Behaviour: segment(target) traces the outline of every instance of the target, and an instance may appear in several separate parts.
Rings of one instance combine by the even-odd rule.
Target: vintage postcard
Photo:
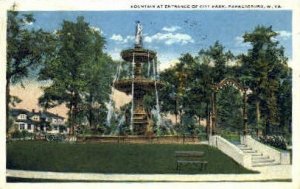
[[[15,0],[0,2],[1,56],[1,139],[2,155],[0,188],[27,188],[56,187],[79,188],[83,187],[126,188],[156,187],[227,188],[237,187],[254,188],[300,188],[299,175],[299,112],[299,89],[300,29],[297,21],[300,17],[300,3],[292,1],[187,1],[126,1],[122,0],[74,1]]]

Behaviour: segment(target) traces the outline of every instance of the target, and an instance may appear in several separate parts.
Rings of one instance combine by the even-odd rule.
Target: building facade
[[[30,133],[35,133],[42,132],[54,134],[63,133],[67,134],[68,130],[65,125],[65,121],[64,117],[57,115],[59,114],[54,114],[50,112],[44,111],[34,111],[36,110],[29,111],[25,109],[13,109],[10,111],[10,115],[14,121],[14,123],[19,131],[26,131]]]

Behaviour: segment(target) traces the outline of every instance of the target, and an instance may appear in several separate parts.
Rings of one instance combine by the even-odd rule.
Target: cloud
[[[113,34],[111,38],[109,39],[116,41],[123,41],[123,37],[121,35],[117,34]]]
[[[112,48],[114,49],[107,50],[106,53],[107,53],[111,56],[113,60],[118,61],[122,60],[121,59],[120,52],[123,51],[119,48]]]
[[[31,21],[29,21],[25,19],[23,19],[23,23],[24,21],[25,25],[29,25],[29,26],[33,25],[33,22]]]
[[[248,42],[245,43],[244,40],[244,38],[240,36],[236,36],[238,37],[235,37],[234,42],[235,40],[235,45],[239,47],[250,47],[250,43]]]
[[[170,27],[163,27],[162,30],[168,32],[174,32],[182,28],[178,26],[172,26]]]
[[[190,43],[194,43],[194,41],[192,37],[190,35],[182,33],[158,33],[151,36],[147,36],[144,38],[144,42],[148,43],[157,42],[162,42],[166,44],[166,45],[170,45],[178,43],[179,44],[184,45]]]
[[[162,62],[159,66],[159,70],[162,71],[169,68],[175,66],[178,62],[179,64],[179,60],[177,59],[171,59],[173,60],[169,60],[166,62]]]
[[[98,27],[92,26],[89,27],[94,31],[101,33],[99,34],[104,34],[102,30]]]
[[[121,36],[123,35],[118,34],[114,34],[109,38],[112,40],[122,44],[125,44],[129,42],[133,42],[133,41],[135,37],[133,36],[129,36],[129,35],[125,37]]]
[[[287,39],[291,38],[292,34],[291,32],[284,30],[280,30],[282,31],[276,31],[276,33],[280,34],[276,37],[283,40],[289,40]]]

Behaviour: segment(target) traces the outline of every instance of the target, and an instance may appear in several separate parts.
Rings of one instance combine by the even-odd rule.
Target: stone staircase
[[[251,155],[252,163],[252,167],[260,167],[264,166],[279,165],[280,163],[275,162],[275,160],[270,157],[265,155],[261,152],[259,152],[246,145],[242,144],[238,144],[237,147],[243,151],[243,152]]]

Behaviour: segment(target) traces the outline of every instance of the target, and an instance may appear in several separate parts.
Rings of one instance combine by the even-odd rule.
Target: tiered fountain
[[[127,62],[132,64],[132,76],[130,79],[126,79],[120,80],[115,82],[115,88],[120,91],[124,92],[128,95],[132,95],[132,104],[130,126],[131,134],[136,135],[143,135],[150,136],[154,133],[153,128],[153,122],[150,118],[150,113],[145,110],[144,106],[143,101],[145,94],[149,93],[162,87],[162,83],[158,81],[156,77],[152,79],[146,78],[142,75],[142,65],[145,63],[153,63],[156,58],[156,52],[143,48],[142,41],[142,28],[139,22],[137,22],[136,29],[135,41],[135,45],[133,49],[129,49],[121,51],[121,57]],[[158,103],[156,108],[159,113],[159,108]]]

